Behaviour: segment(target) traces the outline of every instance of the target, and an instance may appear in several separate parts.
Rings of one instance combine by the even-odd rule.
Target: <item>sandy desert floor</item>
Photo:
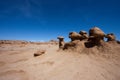
[[[39,45],[33,44],[22,45],[18,45],[2,44],[4,45],[0,45],[0,80],[120,80],[120,47],[116,47],[114,51],[111,48],[111,53],[107,52],[106,50],[105,54],[103,50],[104,55],[101,55],[101,53],[95,49],[89,49],[85,48],[81,53],[77,53],[68,51],[59,51],[58,49],[58,45],[44,44]],[[43,54],[34,58],[33,54],[40,50],[44,50],[47,51]]]

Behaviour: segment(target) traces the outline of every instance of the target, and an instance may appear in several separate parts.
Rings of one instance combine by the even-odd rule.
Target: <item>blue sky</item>
[[[117,39],[120,39],[120,4],[119,6],[120,2],[119,0],[0,0],[0,39],[18,40],[41,41],[48,41],[52,39],[56,39],[56,37],[60,35],[64,36],[66,41],[69,41],[68,34],[70,31],[74,31],[78,32],[81,30],[90,31],[88,30],[94,26],[98,26],[106,33],[114,32],[117,37]]]

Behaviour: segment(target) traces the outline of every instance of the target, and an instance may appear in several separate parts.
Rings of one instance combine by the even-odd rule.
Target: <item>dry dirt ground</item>
[[[3,44],[1,45],[0,46],[0,80],[120,80],[120,45],[114,44],[116,45],[107,45],[106,48],[96,48],[98,47],[90,48],[85,48],[80,52],[79,53],[71,51],[64,51],[58,50],[58,45],[50,44],[40,44],[42,45],[32,44],[21,45],[13,44]],[[45,53],[39,56],[35,57],[34,58],[34,53],[35,53],[40,50],[45,50]]]

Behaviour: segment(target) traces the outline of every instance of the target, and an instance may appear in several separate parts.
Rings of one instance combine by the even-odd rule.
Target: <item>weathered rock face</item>
[[[105,36],[107,39],[107,41],[116,41],[116,38],[114,34],[112,33],[110,33]]]
[[[85,41],[76,40],[71,42],[65,43],[63,50],[70,50],[79,52],[83,50],[85,47],[84,43]]]
[[[56,38],[59,39],[59,49],[63,49],[65,42],[64,41],[64,37],[60,36]]]
[[[93,27],[95,28],[91,28],[89,31],[89,37],[88,42],[89,40],[92,44],[99,45],[100,45],[103,40],[104,40],[105,34],[102,30],[97,27]]]
[[[90,29],[89,32],[89,36],[88,36],[86,31],[80,31],[79,33],[75,32],[70,32],[69,34],[69,38],[72,40],[70,42],[64,43],[63,37],[58,37],[59,41],[59,48],[63,49],[64,50],[68,50],[66,49],[76,51],[81,51],[85,48],[89,48],[97,46],[98,47],[104,47],[104,45],[106,42],[104,40],[105,37],[109,39],[106,41],[110,41],[109,44],[113,43],[118,44],[120,44],[120,41],[116,41],[116,39],[115,35],[111,33],[106,35],[105,34],[101,29],[97,27],[94,27]]]
[[[79,33],[75,32],[70,32],[69,35],[69,39],[70,37],[71,41],[77,40],[81,40],[82,38],[82,37]]]
[[[105,33],[99,28],[98,27],[94,27],[90,29],[89,32],[89,36],[94,36],[95,38],[99,38],[103,39],[105,37]]]
[[[82,40],[88,40],[88,35],[86,31],[80,31],[79,34],[82,35]]]

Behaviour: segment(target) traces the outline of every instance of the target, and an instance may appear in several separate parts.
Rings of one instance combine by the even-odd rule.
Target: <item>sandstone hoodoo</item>
[[[107,41],[116,41],[116,38],[114,34],[112,33],[110,33],[105,36],[107,39]]]
[[[88,35],[86,31],[85,31],[82,30],[78,33],[82,35],[82,40],[87,40],[88,39]]]
[[[103,40],[104,40],[105,34],[101,29],[97,27],[94,27],[90,29],[89,32],[89,37],[88,42],[89,40],[92,44],[96,45],[100,45]]]
[[[70,37],[71,41],[77,40],[81,40],[82,39],[82,35],[78,34],[80,33],[74,32],[70,32],[69,35],[69,39]]]
[[[63,36],[60,36],[56,38],[59,39],[59,48],[62,49],[63,49],[65,41],[64,43],[64,37]]]
[[[118,41],[116,41],[116,38],[114,34],[112,33],[110,33],[106,35],[104,32],[105,31],[103,31],[99,28],[95,26],[96,27],[94,27],[89,30],[89,34],[86,33],[88,32],[81,30],[79,33],[75,32],[70,32],[68,37],[72,40],[71,41],[66,43],[65,43],[63,39],[65,38],[59,37],[58,36],[59,42],[59,48],[65,50],[65,49],[69,49],[70,48],[80,50],[78,49],[80,46],[84,46],[83,49],[84,47],[91,48],[89,47],[99,46],[97,47],[102,46],[104,45],[102,44],[107,42],[105,40],[103,39],[106,38],[107,38],[107,41],[108,42],[111,41],[117,42],[118,44]]]

